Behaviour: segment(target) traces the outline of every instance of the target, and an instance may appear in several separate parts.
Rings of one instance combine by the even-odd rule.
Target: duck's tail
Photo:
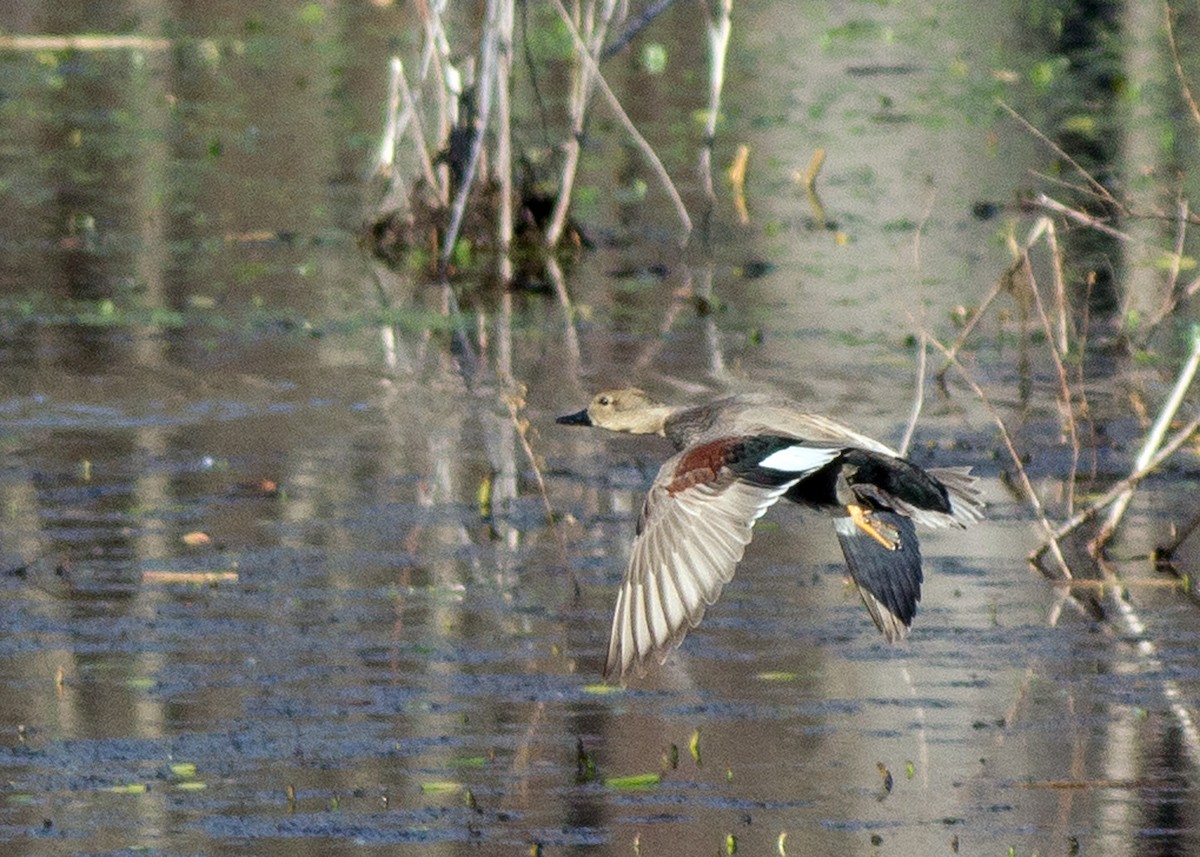
[[[951,510],[949,516],[942,516],[941,522],[933,522],[933,526],[955,525],[963,527],[982,519],[985,506],[977,477],[972,475],[969,467],[950,467],[946,468],[932,468],[927,472],[945,487],[951,499]]]

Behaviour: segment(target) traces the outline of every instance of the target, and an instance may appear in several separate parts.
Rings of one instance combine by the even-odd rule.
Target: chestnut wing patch
[[[756,436],[722,438],[695,446],[682,455],[666,489],[673,495],[699,484],[711,484],[717,481],[723,469],[727,469],[738,478],[763,487],[773,487],[792,482],[814,472],[829,463],[844,451],[840,446],[822,445],[776,435],[754,435]]]

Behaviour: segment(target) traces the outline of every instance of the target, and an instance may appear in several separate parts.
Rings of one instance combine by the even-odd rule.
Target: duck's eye
[[[598,399],[598,404],[602,406],[609,406],[612,402],[611,398],[607,396],[600,396]]]

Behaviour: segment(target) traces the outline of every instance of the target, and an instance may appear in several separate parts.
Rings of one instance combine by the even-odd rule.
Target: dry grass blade
[[[650,145],[640,133],[621,105],[619,100],[605,81],[595,60],[571,18],[562,4],[561,0],[550,0],[574,41],[581,60],[595,78],[595,82],[619,120],[633,140],[659,179],[673,203],[684,230],[680,245],[685,244],[692,230],[692,223],[679,193],[661,161]]]
[[[1050,549],[1062,578],[1071,579],[1073,575],[1054,535],[1054,530],[1045,513],[1044,508],[1022,463],[1011,436],[1001,417],[988,396],[947,347],[934,337],[929,337],[929,342],[945,356],[950,365],[957,369],[961,377],[988,411],[1000,434],[1028,500],[1033,507],[1041,526],[1048,536]]]
[[[1059,156],[1072,166],[1087,182],[1089,186],[1099,197],[1120,210],[1124,211],[1124,207],[1119,203],[1104,186],[1089,173],[1063,149],[1056,143],[1050,139],[1003,100],[998,99],[997,103],[1030,133],[1053,150]]]
[[[1029,556],[1030,561],[1035,562],[1049,547],[1051,542],[1055,543],[1083,524],[1093,519],[1120,495],[1134,487],[1187,442],[1200,428],[1200,417],[1191,421],[1180,430],[1142,467],[1137,469],[1115,484],[1098,499],[1063,523],[1052,532],[1050,540]]]
[[[1164,2],[1165,20],[1165,30],[1174,68],[1180,87],[1180,92],[1194,121],[1200,126],[1200,108],[1193,96],[1182,65],[1174,33],[1174,12],[1169,2]]]
[[[1135,461],[1134,473],[1147,470],[1161,448],[1169,426],[1178,411],[1200,368],[1200,325],[1193,329],[1192,349],[1189,358],[1181,370],[1171,394],[1153,424]],[[1116,497],[1106,521],[1089,546],[1094,555],[1098,554],[1112,536],[1132,498],[1133,483]]]
[[[1133,243],[1139,243],[1131,236],[1083,212],[1065,205],[1043,193],[1038,193],[1033,200],[1040,206],[1056,213],[1061,214],[1074,221],[1094,229],[1124,242]]]

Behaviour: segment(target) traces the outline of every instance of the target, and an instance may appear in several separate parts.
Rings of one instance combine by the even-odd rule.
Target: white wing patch
[[[760,467],[780,472],[801,474],[813,472],[831,461],[842,451],[838,448],[827,448],[793,445],[778,450],[767,456],[758,463]]]

